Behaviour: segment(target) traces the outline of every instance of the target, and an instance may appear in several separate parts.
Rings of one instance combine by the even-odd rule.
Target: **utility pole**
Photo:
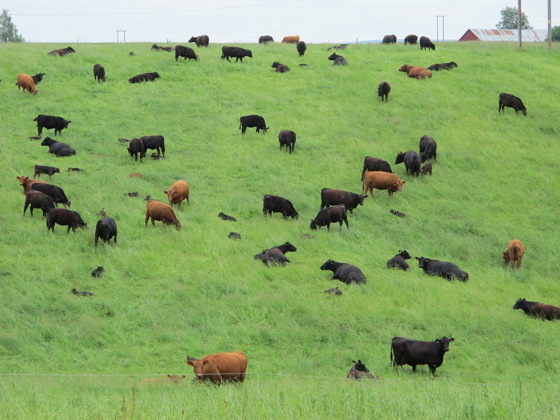
[[[521,48],[522,46],[522,27],[521,22],[522,18],[521,1],[522,0],[518,0],[518,47]]]
[[[123,34],[123,41],[125,44],[126,40],[126,31],[128,30],[116,30],[117,34],[117,43],[119,43],[119,32],[122,32]]]
[[[551,0],[548,0],[548,49],[550,52],[551,48],[552,37],[551,30]]]
[[[445,32],[444,28],[445,26],[445,22],[444,20],[445,16],[443,15],[436,15],[436,33],[437,41],[439,41],[439,18],[442,18],[442,29],[443,33],[442,40],[445,41]]]

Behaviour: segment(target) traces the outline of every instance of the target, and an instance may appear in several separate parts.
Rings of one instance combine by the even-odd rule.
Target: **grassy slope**
[[[293,45],[250,46],[255,57],[242,65],[222,62],[218,44],[198,51],[200,62],[175,62],[171,53],[149,51],[149,44],[78,45],[76,54],[60,58],[45,55],[59,45],[1,45],[1,147],[2,157],[0,223],[4,228],[0,246],[0,293],[5,303],[0,309],[0,372],[147,375],[163,372],[187,372],[184,357],[243,348],[249,358],[249,371],[262,376],[250,376],[243,390],[188,389],[188,394],[197,398],[184,406],[184,387],[144,388],[137,398],[141,413],[157,413],[162,400],[170,415],[183,409],[203,417],[211,414],[198,406],[232,404],[231,414],[297,416],[372,413],[372,405],[357,403],[373,398],[381,416],[448,414],[452,416],[531,414],[556,401],[558,325],[528,318],[510,308],[518,297],[560,305],[554,250],[558,248],[559,127],[558,102],[552,86],[558,81],[557,54],[532,45],[519,52],[512,45],[441,44],[435,53],[402,46],[350,46],[344,54],[351,65],[335,69],[326,59],[325,46],[312,45],[300,60]],[[350,230],[318,231],[315,240],[302,239],[319,207],[321,187],[360,190],[359,175],[364,155],[378,156],[392,162],[398,151],[417,150],[419,137],[427,133],[437,140],[439,148],[433,178],[409,179],[400,165],[392,168],[407,181],[403,191],[390,198],[380,191],[350,218]],[[86,413],[93,402],[69,397],[77,390],[103,401],[94,414],[113,415],[137,378],[3,378],[3,409],[18,406],[26,416],[47,405],[51,413]],[[61,227],[49,235],[40,217],[22,217],[23,197],[15,176],[32,174],[34,164],[51,164],[62,169],[51,181],[63,188],[91,229],[67,235]],[[435,383],[426,375],[392,371],[388,362],[390,339],[397,335],[429,340],[446,334],[456,338]],[[191,204],[177,211],[184,231],[143,225],[145,201],[121,196],[130,190],[164,200],[163,190],[180,177],[191,183]],[[426,276],[414,265],[409,273],[387,271],[385,261],[403,247],[414,255],[454,261],[471,275],[467,285]],[[26,137],[36,134],[32,119],[40,113],[62,116],[73,121],[59,138],[77,149],[77,156],[60,160]],[[345,295],[332,299],[319,292],[335,285],[318,268],[328,258],[359,265],[370,280],[365,287],[339,285]],[[135,163],[117,139],[160,133],[166,137],[167,160]],[[385,381],[383,385],[353,385],[337,380],[278,378],[275,374],[296,374],[332,378],[343,377],[352,359],[360,358]],[[93,248],[94,214],[104,206],[119,224],[119,245]],[[298,247],[289,267],[269,269],[251,258],[256,252],[288,240]],[[262,195],[269,193],[289,198],[300,212],[300,221],[261,217]],[[460,68],[435,74],[431,81],[415,81],[396,71],[402,64],[427,65],[454,60]],[[527,244],[527,257],[519,273],[502,267],[501,253],[514,236]],[[30,73],[47,72],[36,97],[18,92],[13,85],[18,72]],[[522,96],[530,115],[497,112],[497,96],[502,91]],[[271,128],[267,135],[238,132],[239,115],[262,114]],[[294,156],[278,151],[277,132],[289,128],[299,135]],[[157,70],[163,77],[154,83],[131,85],[126,80],[134,74]],[[394,87],[386,106],[376,98],[376,85],[385,79]],[[105,65],[109,82],[98,86],[90,73],[95,62]],[[68,293],[72,287],[94,291],[96,297],[82,300]],[[291,66],[291,73],[275,74],[269,66],[275,59]],[[107,274],[99,280],[89,277],[91,269],[103,264]],[[226,223],[215,217],[220,210],[239,218],[237,223]],[[518,382],[540,383],[538,395],[529,387],[527,397]],[[242,242],[226,240],[231,229],[242,233]],[[431,394],[439,396],[440,403],[416,403]],[[85,168],[86,174],[66,174],[67,166]],[[392,207],[407,213],[405,220],[388,214]],[[311,403],[306,392],[329,401]],[[127,178],[131,171],[145,174],[142,180]],[[337,394],[342,386],[357,400]],[[34,400],[25,391],[41,389]]]

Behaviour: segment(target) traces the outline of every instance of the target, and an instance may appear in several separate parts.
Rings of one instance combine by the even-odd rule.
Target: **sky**
[[[186,42],[192,36],[208,34],[212,43],[257,42],[260,35],[272,35],[277,42],[286,35],[300,35],[301,39],[309,43],[338,43],[380,39],[387,34],[395,34],[400,40],[409,34],[429,36],[433,41],[443,40],[443,18],[436,19],[437,15],[445,15],[445,40],[458,40],[467,29],[492,29],[500,19],[500,11],[507,6],[517,7],[517,1],[505,0],[391,0],[224,0],[191,1],[181,0],[2,0],[1,9],[7,9],[20,34],[29,42],[77,43],[88,42],[117,42],[117,30],[126,30],[126,42]],[[523,1],[522,8],[534,29],[547,29],[547,0]],[[560,13],[553,2],[552,26],[560,24]],[[123,42],[123,33],[119,33],[119,40]]]

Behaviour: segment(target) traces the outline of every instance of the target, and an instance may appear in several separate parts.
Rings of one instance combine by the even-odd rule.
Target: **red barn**
[[[458,41],[487,41],[518,42],[518,30],[496,29],[468,29],[465,33]],[[522,42],[543,42],[547,41],[548,33],[546,30],[522,30]]]

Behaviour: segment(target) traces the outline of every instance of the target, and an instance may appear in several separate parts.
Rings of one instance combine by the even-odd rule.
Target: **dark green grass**
[[[172,53],[150,51],[148,44],[78,44],[76,54],[56,58],[45,54],[59,45],[1,44],[0,152],[4,163],[1,173],[0,240],[0,373],[60,374],[69,376],[1,376],[1,407],[15,417],[31,418],[36,416],[115,417],[141,378],[167,373],[188,373],[185,357],[242,349],[249,357],[249,374],[244,387],[151,386],[137,391],[135,415],[143,418],[164,417],[331,418],[375,416],[384,418],[425,417],[557,417],[559,323],[540,322],[510,308],[519,297],[560,305],[555,255],[559,245],[558,212],[560,116],[554,87],[558,79],[558,50],[530,46],[520,52],[510,45],[448,43],[431,53],[398,45],[349,46],[343,54],[350,66],[334,68],[323,45],[311,45],[302,59],[291,45],[248,46],[255,56],[236,64],[220,60],[220,45],[198,50],[200,61],[175,61]],[[363,157],[368,155],[384,158],[406,183],[392,198],[378,190],[349,219],[350,229],[310,232],[309,223],[319,210],[321,187],[339,188],[359,192]],[[69,234],[59,225],[49,234],[39,215],[22,217],[24,197],[15,176],[32,175],[35,163],[62,168],[50,181],[62,187],[90,228]],[[397,335],[429,341],[444,335],[456,337],[435,381],[422,366],[414,376],[408,367],[395,371],[389,365],[390,340]],[[181,232],[160,225],[144,227],[145,194],[165,202],[164,190],[181,177],[191,185],[191,203],[175,211],[184,228]],[[414,255],[455,262],[471,276],[466,284],[425,276],[413,259],[409,273],[386,270],[384,263],[402,248]],[[421,135],[430,134],[439,144],[433,176],[416,179],[405,175],[404,166],[392,164],[398,151],[417,150]],[[36,134],[36,114],[59,115],[73,122],[61,135],[43,132],[76,148],[77,156],[57,159],[29,137]],[[118,139],[164,134],[167,160],[134,162]],[[365,286],[345,286],[318,269],[329,258],[358,265],[369,279]],[[286,240],[298,247],[287,267],[267,268],[252,255]],[[118,245],[92,246],[96,214],[103,207],[119,226]],[[298,221],[261,215],[263,194],[276,194],[290,199],[300,214]],[[454,60],[459,68],[434,74],[432,80],[416,81],[397,71],[402,64],[425,65]],[[384,380],[382,384],[348,384],[343,379],[352,359],[359,359]],[[520,272],[503,266],[501,255],[512,238],[522,239],[528,249]],[[19,92],[14,85],[18,72],[31,73],[46,72],[37,97]],[[271,130],[265,135],[238,131],[240,115],[262,114]],[[522,97],[529,116],[516,115],[511,108],[498,115],[498,93],[504,91]],[[277,134],[282,128],[297,132],[296,153],[279,152]],[[162,78],[153,83],[128,84],[129,76],[158,70]],[[96,84],[91,71],[96,62],[106,66],[107,83]],[[376,90],[382,80],[393,86],[387,105],[380,102]],[[275,74],[270,65],[277,60],[292,67],[288,74]],[[320,292],[337,285],[345,292],[341,298],[330,297]],[[93,298],[82,298],[69,294],[72,287],[96,293]],[[221,211],[237,217],[238,223],[224,222],[216,216]],[[106,275],[96,280],[89,273],[101,264]],[[241,242],[226,239],[230,230],[242,234]],[[391,208],[408,214],[403,220],[388,213]],[[83,167],[85,174],[66,173],[67,167]],[[144,179],[128,178],[130,172],[144,173]],[[137,190],[141,198],[122,197]],[[314,234],[315,240],[301,238],[304,233]],[[94,376],[75,380],[75,374]]]

